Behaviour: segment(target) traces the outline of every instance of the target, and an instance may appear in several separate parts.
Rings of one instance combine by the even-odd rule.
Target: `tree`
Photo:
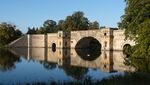
[[[89,29],[99,29],[99,23],[96,21],[92,22],[90,22],[89,25]]]
[[[136,43],[136,44],[133,48],[133,52],[132,56],[137,57],[145,57],[150,56],[150,50],[149,52],[150,48],[150,0],[125,0],[125,1],[127,5],[125,10],[125,14],[122,16],[122,20],[120,24],[119,22],[119,27],[124,28],[125,30],[126,39],[131,39],[135,41]]]
[[[57,31],[56,26],[56,22],[52,20],[46,20],[43,25],[44,31],[46,33],[52,33]]]
[[[45,21],[44,22],[43,27],[52,27],[56,25],[56,22],[52,20],[47,20]]]
[[[5,45],[18,38],[21,36],[22,36],[22,32],[18,29],[15,27],[17,26],[4,22],[0,24],[0,45]]]
[[[89,21],[85,16],[84,18],[84,13],[80,11],[78,11],[72,14],[73,22],[73,26],[74,30],[87,30],[88,28]]]
[[[57,27],[58,30],[63,31],[61,30],[65,31],[66,26],[65,21],[66,20],[59,20]]]
[[[44,34],[45,32],[43,27],[38,28],[36,30],[36,34]]]
[[[33,28],[28,27],[28,30],[26,34],[36,34],[36,30],[33,26]]]
[[[67,16],[66,21],[65,19],[65,24],[66,26],[65,31],[68,31],[75,30],[74,26],[73,25],[73,20],[72,16]]]
[[[89,27],[89,22],[88,18],[84,17],[84,13],[80,11],[76,11],[78,12],[74,12],[71,16],[67,16],[65,20],[64,19],[63,27],[66,27],[62,29],[65,29],[65,31],[69,31],[82,30],[87,30]]]

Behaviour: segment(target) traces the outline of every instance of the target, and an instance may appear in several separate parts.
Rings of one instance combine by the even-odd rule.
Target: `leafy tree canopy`
[[[137,57],[145,57],[150,56],[150,0],[125,0],[126,4],[125,14],[122,16],[122,20],[120,24],[119,22],[119,27],[125,29],[125,32],[126,38],[134,40],[136,43],[137,44],[133,47],[133,51],[132,56]]]
[[[5,22],[1,23],[0,24],[0,45],[5,45],[18,38],[21,36],[22,36],[22,32],[18,29],[17,30],[16,26]]]
[[[57,25],[56,21],[52,20],[48,20],[44,21],[43,25],[44,26],[36,29],[34,27],[32,28],[28,28],[28,30],[27,34],[37,34],[35,33],[39,34],[54,33],[58,31],[69,31],[84,30],[95,29],[99,29],[99,23],[97,21],[91,22],[88,20],[89,19],[85,17],[83,12],[79,11],[75,12],[73,14],[66,17],[65,20],[59,20]]]

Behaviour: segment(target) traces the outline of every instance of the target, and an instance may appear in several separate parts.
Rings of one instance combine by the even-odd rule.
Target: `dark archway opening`
[[[52,51],[55,52],[56,50],[56,44],[54,43],[52,43]]]
[[[130,57],[131,53],[132,55],[131,45],[129,44],[125,44],[123,47],[123,54],[126,55],[127,58]]]
[[[101,54],[101,45],[98,40],[92,37],[86,37],[82,38],[81,40],[78,40],[80,41],[76,44],[75,49],[77,53],[82,59],[90,61],[97,59]]]

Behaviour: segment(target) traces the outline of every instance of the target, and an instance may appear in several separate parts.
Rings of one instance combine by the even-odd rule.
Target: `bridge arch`
[[[121,50],[123,50],[123,48],[127,45],[134,46],[136,44],[132,41],[128,40],[124,42],[121,44]]]
[[[123,49],[127,46],[132,46],[128,43],[126,43],[122,45],[122,49]]]
[[[52,46],[52,51],[55,52],[56,50],[56,44],[54,43],[53,42],[51,48]]]
[[[88,37],[84,37],[80,39],[77,43],[75,47],[75,49],[77,53],[81,58],[85,60],[92,61],[98,58],[101,54],[101,44],[96,38],[89,36]]]
[[[88,37],[84,37],[82,38],[76,43],[75,48],[76,49],[100,49],[101,50],[102,45],[101,44],[96,38],[89,36]]]

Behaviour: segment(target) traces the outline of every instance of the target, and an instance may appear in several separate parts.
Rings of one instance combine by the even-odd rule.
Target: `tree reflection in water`
[[[15,62],[19,62],[20,60],[19,56],[15,55],[12,53],[7,49],[0,49],[0,70],[5,72],[6,71],[11,70],[15,68]]]
[[[51,70],[56,68],[57,64],[51,62],[43,61],[39,62],[42,64],[43,64],[44,68],[48,70]]]
[[[131,46],[127,44],[127,45],[124,46],[123,51],[125,57],[125,61],[124,64],[128,66],[131,66],[135,68],[135,72],[150,73],[150,60],[149,55],[144,54],[146,55],[144,56],[140,57],[142,56],[132,57],[135,55],[132,53]]]
[[[134,67],[136,72],[139,72],[150,73],[150,59],[144,58],[135,58],[131,57],[126,59],[125,60],[125,65],[132,66]]]
[[[85,77],[85,76],[88,72],[88,68],[81,67],[69,66],[62,66],[61,68],[64,70],[68,77],[69,76],[70,76],[75,79],[79,80],[83,80]]]

